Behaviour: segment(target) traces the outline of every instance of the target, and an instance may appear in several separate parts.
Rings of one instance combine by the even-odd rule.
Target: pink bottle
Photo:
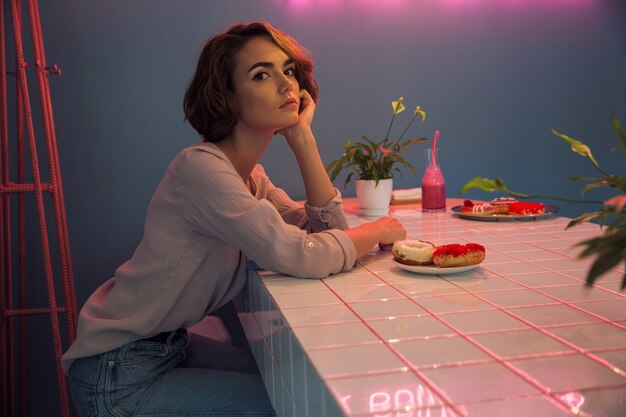
[[[426,149],[426,165],[422,183],[422,210],[429,212],[445,211],[446,204],[445,181],[441,172],[439,161],[439,149],[436,149],[434,156],[432,150],[433,149]]]

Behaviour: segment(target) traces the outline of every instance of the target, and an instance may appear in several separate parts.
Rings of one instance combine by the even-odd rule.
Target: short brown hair
[[[195,73],[185,93],[184,102],[185,118],[203,138],[204,141],[217,143],[231,135],[238,116],[234,98],[233,74],[235,64],[234,55],[243,48],[250,39],[257,37],[264,37],[274,42],[295,63],[296,69],[295,75],[301,89],[306,89],[316,102],[318,95],[318,86],[313,74],[313,62],[310,52],[288,35],[265,22],[254,22],[245,24],[239,23],[232,26],[226,31],[215,35],[206,42],[200,55]]]

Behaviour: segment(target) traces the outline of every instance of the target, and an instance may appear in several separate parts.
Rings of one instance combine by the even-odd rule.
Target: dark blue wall
[[[569,175],[596,175],[591,165],[549,132],[551,127],[587,142],[603,167],[624,173],[624,153],[609,151],[618,141],[610,126],[611,111],[617,110],[626,125],[626,7],[621,0],[293,0],[168,1],[164,0],[102,1],[57,0],[40,4],[48,63],[60,65],[64,75],[51,78],[51,84],[79,305],[128,258],[141,238],[145,211],[152,193],[174,153],[198,140],[194,131],[183,122],[182,97],[204,39],[235,21],[266,20],[290,33],[316,55],[316,73],[321,91],[314,129],[325,164],[341,156],[343,142],[366,134],[376,138],[385,134],[390,114],[390,102],[402,94],[409,108],[419,104],[429,113],[426,123],[411,133],[430,137],[439,128],[442,165],[450,196],[457,196],[462,185],[474,176],[503,177],[512,189],[532,193],[548,193],[578,197],[580,186],[567,180]],[[273,181],[298,200],[304,196],[296,165],[281,137],[277,137],[262,161]],[[395,189],[419,186],[423,169],[423,145],[408,155],[420,174],[416,177],[408,173],[396,180]],[[575,216],[582,209],[563,206],[564,215]],[[468,197],[489,199],[495,196],[476,192]],[[354,196],[351,185],[343,193]],[[401,122],[407,121],[409,111],[402,114]]]

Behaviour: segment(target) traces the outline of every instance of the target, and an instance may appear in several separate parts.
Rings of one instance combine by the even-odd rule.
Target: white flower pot
[[[381,179],[376,186],[376,181],[372,180],[356,180],[355,184],[357,197],[359,202],[361,215],[368,217],[381,217],[388,214],[393,187],[393,179]]]

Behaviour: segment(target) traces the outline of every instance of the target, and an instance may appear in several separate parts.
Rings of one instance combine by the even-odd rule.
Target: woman
[[[332,185],[323,167],[311,127],[318,92],[307,53],[296,41],[266,23],[238,24],[208,40],[202,51],[196,71],[184,98],[185,117],[204,139],[202,144],[185,149],[173,159],[148,208],[144,236],[131,259],[117,269],[114,276],[91,295],[80,312],[77,339],[62,359],[71,383],[72,396],[81,416],[220,415],[275,415],[253,360],[248,353],[210,339],[187,333],[186,329],[232,299],[244,287],[247,256],[264,268],[302,278],[320,278],[352,268],[356,259],[377,244],[389,244],[407,235],[397,220],[385,218],[348,230],[339,193]],[[296,204],[270,182],[258,162],[276,132],[285,137],[298,162],[306,192],[306,205]]]

